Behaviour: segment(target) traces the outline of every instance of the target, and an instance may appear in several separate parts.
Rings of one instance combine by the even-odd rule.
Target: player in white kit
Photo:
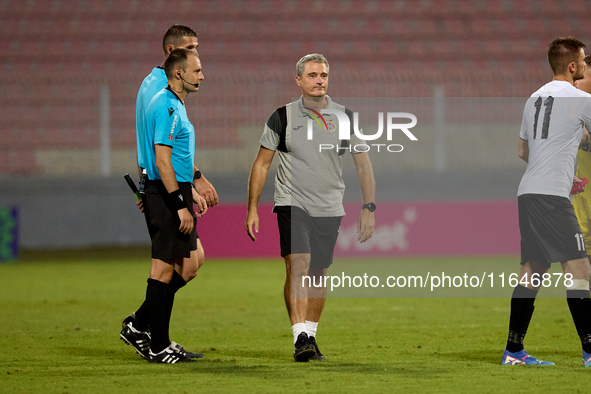
[[[576,155],[583,133],[583,125],[591,131],[591,95],[575,88],[574,81],[583,78],[585,68],[583,43],[573,37],[562,37],[553,41],[548,48],[548,59],[554,75],[553,80],[542,87],[528,99],[524,111],[518,149],[520,157],[529,164],[518,188],[519,221],[521,236],[521,265],[520,280],[512,295],[508,342],[502,361],[502,365],[554,365],[554,363],[539,360],[527,354],[523,346],[523,340],[533,313],[535,298],[552,262],[560,262],[567,279],[559,283],[566,286],[567,302],[583,347],[583,365],[591,368],[591,301],[589,295],[589,279],[591,271],[582,234],[569,197],[576,168]]]

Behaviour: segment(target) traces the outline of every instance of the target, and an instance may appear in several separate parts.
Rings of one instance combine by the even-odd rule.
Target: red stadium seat
[[[36,160],[33,150],[18,150],[12,149],[10,150],[0,150],[0,174],[9,174],[30,175],[38,172]]]
[[[525,29],[530,36],[534,36],[543,35],[546,33],[546,29],[543,23],[540,19],[536,18],[531,18],[531,17],[527,19],[524,19],[525,25]]]
[[[532,15],[531,14],[532,10],[530,7],[532,3],[532,2],[528,1],[518,0],[513,0],[510,4],[510,10],[511,14],[515,15],[516,14],[521,17],[528,16],[534,16]]]
[[[379,38],[383,33],[382,25],[372,20],[364,19],[363,20],[363,30],[362,34],[366,35],[367,38],[375,38],[373,37]]]
[[[421,36],[432,37],[436,37],[438,34],[438,30],[435,21],[430,19],[418,19],[414,20],[408,20],[408,27],[410,31],[414,37]]]
[[[581,36],[581,30],[579,30],[579,26],[570,19],[566,18],[552,18],[548,25],[552,29],[548,31],[551,35],[553,32],[555,36]]]
[[[456,36],[460,36],[468,34],[469,30],[468,26],[462,19],[452,18],[447,18],[439,21],[442,26],[442,32],[443,37]]]
[[[481,45],[473,40],[470,39],[458,40],[459,50],[462,55],[464,59],[470,59],[475,58],[482,55],[482,50]]]
[[[74,14],[81,14],[85,10],[80,7],[81,5],[79,1],[75,0],[61,0],[55,5],[57,6],[51,10],[53,15],[59,14],[70,17]]]
[[[538,55],[541,53],[545,53],[546,49],[546,46],[541,44],[539,40],[533,39],[528,39],[522,38],[520,39],[516,38],[514,39],[508,40],[508,51],[514,59],[527,58]]]
[[[50,1],[36,0],[31,0],[26,2],[20,2],[21,10],[32,14],[43,15],[56,10],[56,4]]]
[[[453,57],[457,54],[452,48],[452,43],[448,40],[444,40],[442,41],[435,41],[432,49],[430,52],[437,58],[446,58]]]
[[[362,57],[369,56],[374,56],[379,55],[377,48],[373,47],[371,42],[366,40],[353,41],[353,49],[351,52],[354,56],[358,56]]]
[[[258,27],[261,35],[267,37],[272,36],[276,34],[280,34],[280,29],[278,29],[276,20],[262,20],[258,22]]]
[[[409,14],[413,16],[423,15],[427,10],[428,11],[431,5],[430,2],[416,1],[405,1],[404,4],[404,13],[408,15]]]
[[[471,34],[476,34],[480,36],[490,36],[495,35],[498,33],[492,29],[489,18],[480,18],[478,19],[470,19],[470,26]]]
[[[522,38],[526,32],[522,31],[522,27],[515,18],[505,17],[501,18],[498,18],[491,21],[492,31],[501,32],[500,36],[509,37],[513,37]]]
[[[568,2],[568,15],[573,16],[577,16],[577,14],[586,13],[590,11],[589,3],[584,1],[585,0],[572,0]]]
[[[6,40],[0,40],[0,58],[4,60],[5,61],[9,60],[13,54],[13,48],[11,42],[10,42]]]
[[[406,47],[407,52],[406,52],[411,59],[418,57],[424,57],[424,56],[429,54],[429,49],[425,46],[425,42],[422,40],[416,40],[408,42],[407,49]]]
[[[304,7],[306,7],[306,11],[311,14],[320,12],[328,14],[334,17],[335,16],[349,13],[351,9],[351,2],[342,2],[338,0],[326,0],[319,2],[321,1],[310,2],[309,4],[305,4]]]
[[[486,1],[479,2],[482,6],[479,10],[480,13],[491,16],[502,18],[510,16],[509,9],[503,1],[488,0]]]
[[[570,8],[570,4],[561,2],[551,1],[539,1],[538,3],[541,13],[547,14],[551,16],[568,15],[572,13],[572,11]]]
[[[482,7],[480,1],[472,0],[466,0],[459,2],[448,2],[449,9],[453,12],[453,15],[457,15],[466,16],[471,19],[477,17],[482,16]]]
[[[499,40],[487,40],[482,42],[482,46],[481,44],[480,47],[483,57],[497,59],[508,55],[504,44]]]
[[[386,34],[396,37],[404,38],[412,36],[412,33],[409,27],[406,19],[387,19],[381,21],[382,31]]]
[[[425,14],[431,15],[438,19],[449,17],[457,17],[458,12],[448,0],[433,0],[428,3],[424,3],[428,6],[422,14],[423,15],[427,15]]]

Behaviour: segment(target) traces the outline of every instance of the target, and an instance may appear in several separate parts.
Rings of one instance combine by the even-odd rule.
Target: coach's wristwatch
[[[194,173],[193,178],[193,180],[197,180],[201,178],[202,174],[200,170],[196,170]]]
[[[371,212],[374,212],[376,209],[376,204],[372,202],[362,205],[362,211],[363,209],[367,209]]]

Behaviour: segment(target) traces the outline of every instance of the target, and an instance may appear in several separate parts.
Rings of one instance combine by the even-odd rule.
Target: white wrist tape
[[[572,279],[573,284],[572,285],[567,287],[567,290],[582,290],[589,291],[590,287],[590,283],[589,280],[583,279]]]

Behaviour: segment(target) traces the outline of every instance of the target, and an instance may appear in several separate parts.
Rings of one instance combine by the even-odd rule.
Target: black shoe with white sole
[[[176,350],[171,344],[166,348],[162,351],[158,353],[153,353],[151,349],[149,352],[149,363],[163,363],[167,364],[184,363],[197,362],[197,360],[192,359],[185,356]]]
[[[311,343],[307,333],[303,332],[299,334],[299,335],[294,346],[295,346],[294,353],[294,358],[296,362],[306,362],[317,353],[316,352],[314,345]]]
[[[178,352],[188,358],[196,359],[203,358],[204,358],[204,355],[200,353],[195,353],[188,351],[185,350],[182,346],[175,342],[171,342],[171,347],[172,347]]]
[[[122,323],[122,328],[124,328],[130,323],[132,323],[132,325],[135,321],[135,312],[134,312],[124,319]]]
[[[139,354],[145,359],[149,359],[149,355],[150,343],[151,338],[149,332],[143,332],[139,331],[134,328],[132,323],[129,323],[121,330],[120,335],[121,340],[127,344],[132,346],[136,351]]]
[[[311,360],[325,360],[325,358],[323,354],[321,353],[315,340],[315,338],[316,337],[312,336],[310,338],[309,336],[310,343],[312,343],[315,348],[316,354],[308,359]]]

